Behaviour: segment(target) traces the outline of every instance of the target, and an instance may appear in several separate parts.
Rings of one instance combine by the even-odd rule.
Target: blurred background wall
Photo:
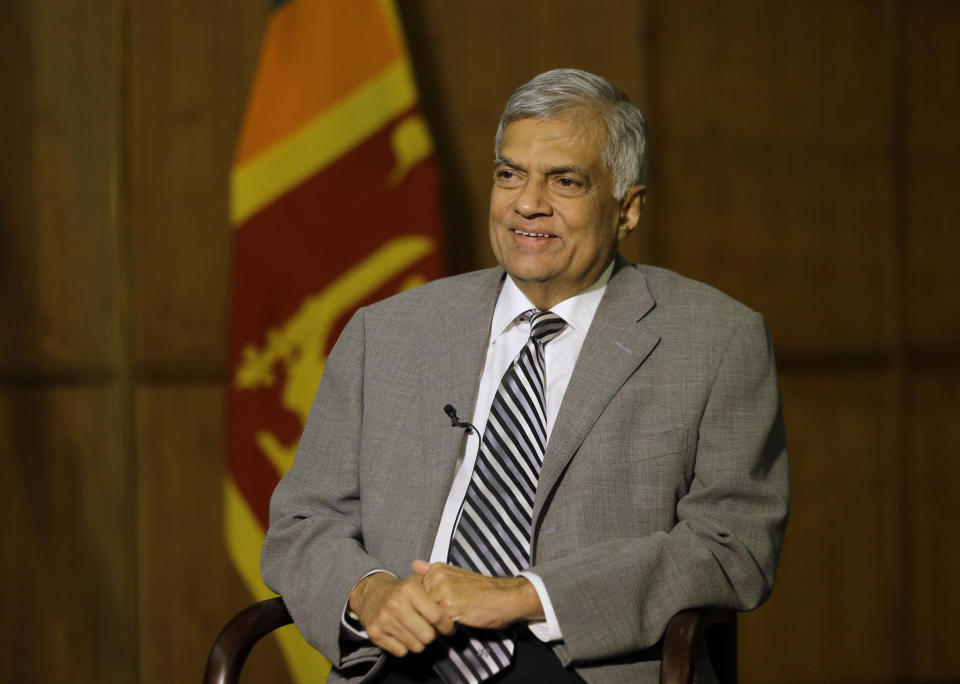
[[[648,114],[653,145],[648,212],[625,254],[711,283],[766,314],[777,349],[792,461],[794,505],[776,591],[767,606],[741,618],[741,673],[745,682],[960,682],[960,543],[960,436],[960,316],[958,311],[960,228],[960,1],[805,0],[796,2],[676,0],[453,3],[403,0],[400,9],[441,164],[451,272],[492,264],[485,227],[492,136],[502,103],[516,85],[548,67],[577,66],[604,74],[628,91]],[[228,170],[269,0],[7,0],[0,5],[0,509],[4,528],[0,569],[0,682],[197,682],[208,649],[221,625],[250,599],[226,556],[221,528],[227,287],[229,273]],[[285,681],[276,646],[266,642],[251,657],[249,681]]]

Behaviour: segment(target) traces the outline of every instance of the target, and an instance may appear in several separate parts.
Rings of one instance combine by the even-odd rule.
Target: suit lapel
[[[425,479],[424,506],[427,517],[424,529],[436,530],[455,471],[456,463],[463,450],[466,437],[464,429],[453,427],[443,408],[448,403],[455,407],[461,421],[471,420],[490,333],[490,328],[503,274],[502,269],[490,269],[484,275],[480,286],[453,298],[449,305],[438,311],[435,329],[427,334],[421,357],[422,394],[419,400],[420,406]]]
[[[533,514],[535,525],[548,498],[567,465],[601,413],[622,385],[649,355],[660,340],[659,336],[642,328],[641,319],[656,305],[641,272],[618,258],[618,262],[582,347],[547,446],[535,500]]]

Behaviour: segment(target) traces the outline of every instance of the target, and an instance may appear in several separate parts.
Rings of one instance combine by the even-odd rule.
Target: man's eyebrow
[[[550,169],[547,171],[546,175],[561,175],[571,173],[577,174],[589,179],[590,175],[587,171],[575,165],[570,164]]]
[[[545,175],[551,176],[572,173],[580,175],[589,180],[591,176],[587,171],[576,165],[570,164],[548,169]],[[505,157],[498,157],[494,159],[494,167],[502,165],[515,169],[523,170],[522,167]]]
[[[508,159],[508,158],[497,156],[494,161],[494,167],[498,166],[503,165],[516,169],[520,169],[521,167]]]

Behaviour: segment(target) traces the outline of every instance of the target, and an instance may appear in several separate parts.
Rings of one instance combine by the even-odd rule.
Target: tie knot
[[[531,318],[531,329],[530,338],[535,341],[541,344],[545,344],[554,338],[566,327],[566,323],[562,318],[550,311],[534,312]]]

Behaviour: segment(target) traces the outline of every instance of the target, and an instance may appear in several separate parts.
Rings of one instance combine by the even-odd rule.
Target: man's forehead
[[[565,167],[572,166],[584,169],[597,163],[601,163],[602,147],[605,131],[593,122],[582,118],[561,117],[549,119],[527,118],[513,121],[505,128],[497,160],[520,168],[535,164],[539,167]]]
[[[515,124],[534,122],[564,124],[586,136],[595,136],[606,137],[607,130],[605,118],[598,109],[586,104],[572,106],[548,115],[540,115],[522,116],[507,123],[504,129],[504,134]]]

